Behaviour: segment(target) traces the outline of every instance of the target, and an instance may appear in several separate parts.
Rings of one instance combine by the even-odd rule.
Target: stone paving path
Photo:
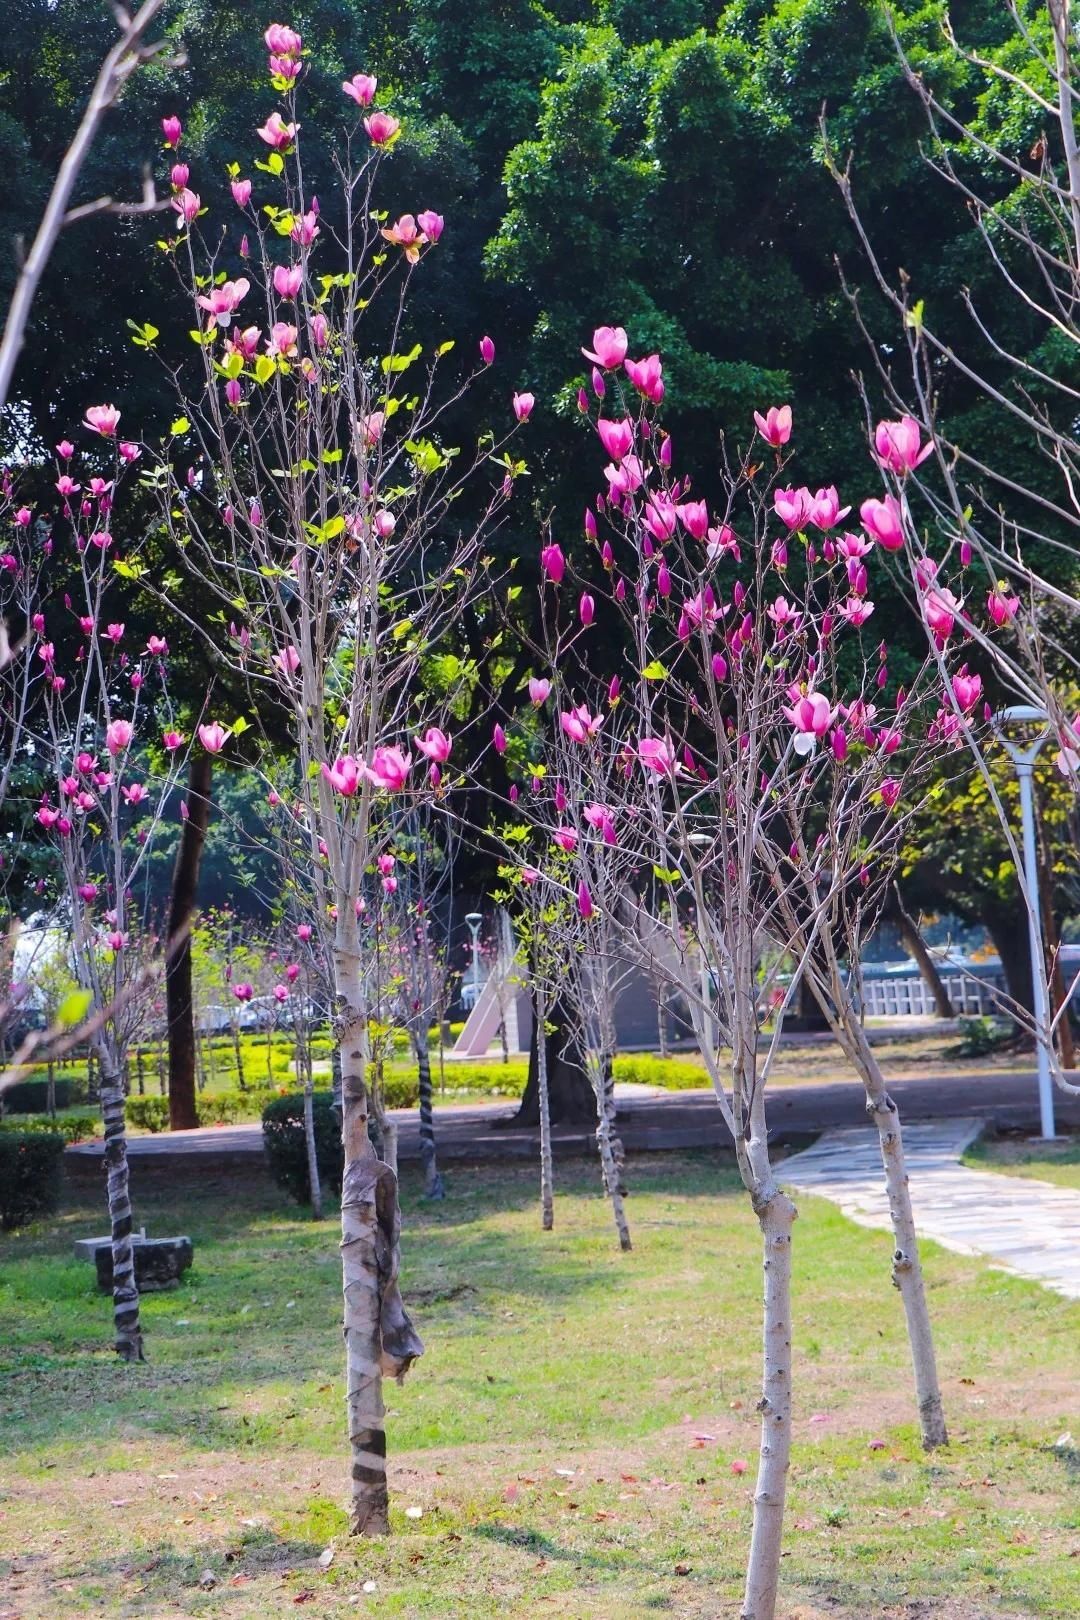
[[[1005,1269],[1041,1283],[1072,1299],[1080,1299],[1080,1191],[1032,1179],[970,1169],[959,1162],[964,1149],[979,1135],[983,1123],[976,1119],[949,1119],[904,1126],[904,1140],[915,1218],[919,1234],[955,1251],[989,1257]],[[780,1179],[787,1186],[826,1198],[858,1225],[889,1229],[889,1216],[877,1134],[864,1129],[828,1131],[809,1149],[782,1162]]]

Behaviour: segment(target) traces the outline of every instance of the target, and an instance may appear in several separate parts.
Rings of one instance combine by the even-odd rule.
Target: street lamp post
[[[473,912],[466,915],[464,919],[470,930],[471,938],[471,981],[473,989],[473,995],[471,1011],[475,1009],[479,996],[480,989],[479,970],[479,935],[483,922],[483,914]]]
[[[1055,1135],[1053,1088],[1047,1044],[1050,1023],[1047,987],[1042,970],[1042,934],[1041,903],[1037,861],[1033,784],[1034,767],[1039,753],[1049,735],[1049,716],[1043,708],[1015,704],[1000,711],[993,717],[1001,741],[1013,763],[1019,783],[1023,853],[1030,945],[1041,1133],[1043,1138],[1052,1139]],[[1000,727],[1010,723],[1038,724],[1043,728],[1035,739],[1025,746],[1010,741]]]

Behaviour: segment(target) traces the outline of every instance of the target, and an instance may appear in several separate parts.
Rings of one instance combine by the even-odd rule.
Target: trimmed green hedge
[[[0,1132],[0,1227],[6,1230],[22,1225],[39,1216],[51,1213],[58,1207],[61,1192],[64,1139],[61,1133],[54,1131]]]
[[[262,1114],[264,1143],[273,1179],[299,1203],[308,1204],[311,1198],[303,1120],[303,1095],[291,1095],[277,1098],[267,1104]],[[339,1118],[332,1106],[332,1092],[314,1092],[313,1107],[317,1163],[323,1188],[340,1195],[344,1166],[344,1155]]]
[[[695,1089],[709,1086],[708,1075],[701,1060],[695,1056],[677,1056],[664,1058],[648,1053],[629,1053],[616,1056],[613,1066],[614,1077],[618,1082],[655,1085],[671,1090]]]
[[[45,1112],[48,1106],[48,1079],[35,1078],[16,1083],[4,1093],[3,1101],[7,1112],[33,1114]],[[85,1096],[85,1078],[80,1088],[72,1078],[56,1078],[55,1083],[55,1105],[57,1109],[64,1109]]]
[[[252,1088],[245,1091],[233,1090],[216,1093],[207,1091],[199,1094],[196,1100],[196,1114],[199,1127],[261,1119],[266,1104],[281,1093],[266,1087]],[[126,1099],[126,1115],[128,1124],[155,1134],[169,1129],[169,1099],[158,1096],[137,1096]]]
[[[100,1126],[100,1122],[92,1116],[72,1114],[65,1114],[52,1118],[46,1115],[27,1116],[16,1122],[0,1122],[0,1134],[29,1133],[33,1134],[50,1133],[60,1134],[66,1144],[94,1138]]]

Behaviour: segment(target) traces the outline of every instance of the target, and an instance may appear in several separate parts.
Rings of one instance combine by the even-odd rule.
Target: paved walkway
[[[1036,1180],[971,1169],[959,1163],[961,1154],[983,1127],[979,1119],[947,1119],[904,1127],[904,1140],[915,1219],[919,1234],[961,1253],[987,1256],[1009,1271],[1039,1282],[1072,1299],[1080,1299],[1080,1191]],[[888,1229],[890,1224],[877,1134],[864,1130],[827,1132],[813,1147],[783,1162],[781,1178],[785,1185],[829,1199],[858,1225]]]

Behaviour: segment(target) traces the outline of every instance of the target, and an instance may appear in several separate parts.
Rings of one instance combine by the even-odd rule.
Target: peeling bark
[[[445,1195],[445,1187],[437,1165],[436,1146],[433,1117],[433,1096],[430,1058],[425,1029],[414,1032],[414,1045],[417,1061],[419,1096],[420,1150],[424,1181],[424,1196],[433,1199],[442,1199]]]
[[[104,1167],[107,1179],[107,1194],[110,1219],[113,1274],[114,1347],[118,1355],[127,1362],[145,1360],[139,1311],[139,1297],[135,1278],[133,1246],[131,1239],[133,1224],[125,1127],[125,1105],[123,1077],[111,1053],[103,1053],[99,1057],[102,1114],[104,1123]]]
[[[792,1360],[791,1307],[791,1232],[797,1212],[791,1200],[777,1188],[756,1208],[763,1239],[764,1294],[762,1398],[758,1405],[762,1421],[758,1472],[754,1495],[753,1526],[741,1620],[775,1620],[791,1437],[791,1382]]]
[[[591,1056],[588,1060],[591,1081],[595,1093],[597,1114],[597,1141],[600,1157],[604,1190],[610,1201],[621,1249],[628,1252],[633,1248],[625,1211],[625,1186],[623,1181],[624,1151],[616,1130],[612,1067],[610,1057],[600,1058]]]
[[[535,1005],[536,1030],[535,1037],[540,1125],[541,1196],[542,1228],[546,1232],[554,1229],[553,1187],[553,1164],[547,1062],[546,999],[543,986],[539,983],[536,988]]]
[[[359,964],[345,951],[337,969],[339,998],[345,1005],[340,1042],[345,1169],[341,1205],[347,1421],[351,1456],[350,1533],[373,1536],[389,1533],[382,1377],[386,1374],[401,1378],[424,1348],[404,1309],[397,1284],[399,1223],[396,1174],[376,1154],[368,1132],[368,1094],[366,1085],[367,1031],[357,985]]]
[[[195,1128],[198,1124],[196,1094],[196,1050],[190,930],[207,827],[209,822],[213,756],[200,750],[191,757],[186,803],[188,814],[182,825],[173,876],[168,923],[168,940],[165,969],[166,1011],[169,1051],[169,1109],[171,1130]]]

